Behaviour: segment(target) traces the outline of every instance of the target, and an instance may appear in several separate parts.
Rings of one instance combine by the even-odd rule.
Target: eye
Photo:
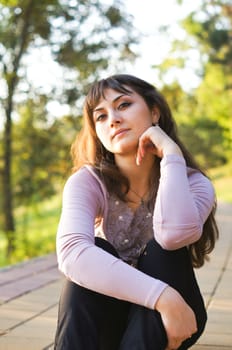
[[[98,122],[104,120],[105,117],[106,119],[106,114],[101,114],[96,117],[96,122]]]
[[[119,111],[120,110],[124,109],[130,106],[131,104],[131,102],[124,102],[122,103],[118,106]]]

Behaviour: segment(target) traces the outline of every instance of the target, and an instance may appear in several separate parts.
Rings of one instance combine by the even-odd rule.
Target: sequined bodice
[[[153,237],[152,220],[152,213],[147,207],[146,203],[142,203],[134,212],[130,209],[126,203],[111,195],[108,204],[108,213],[105,228],[106,226],[105,232],[96,234],[99,236],[104,236],[103,238],[107,239],[116,249],[120,257],[123,260],[133,265],[136,265],[139,256],[144,249],[147,242]]]

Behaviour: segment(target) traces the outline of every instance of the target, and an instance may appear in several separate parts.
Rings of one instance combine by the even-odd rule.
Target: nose
[[[120,124],[122,120],[121,121],[121,117],[117,111],[114,110],[110,112],[109,115],[109,122],[111,127],[116,126],[114,125]]]

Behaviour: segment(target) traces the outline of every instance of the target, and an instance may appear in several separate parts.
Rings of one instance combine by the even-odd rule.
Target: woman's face
[[[104,93],[105,97],[101,99],[95,108],[93,114],[94,124],[95,122],[96,133],[101,142],[107,150],[114,154],[126,155],[135,154],[137,150],[138,142],[139,138],[146,129],[150,127],[153,123],[157,122],[158,116],[157,109],[155,108],[151,111],[142,97],[130,88],[131,93],[129,94],[116,91],[112,89],[107,89]]]

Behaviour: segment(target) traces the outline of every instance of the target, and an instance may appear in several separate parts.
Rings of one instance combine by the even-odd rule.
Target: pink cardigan
[[[57,252],[59,268],[67,278],[80,285],[97,292],[144,306],[153,310],[157,300],[162,292],[167,286],[164,282],[151,277],[95,246],[94,237],[99,225],[104,229],[104,222],[107,215],[107,193],[103,184],[91,167],[85,166],[70,177],[65,186],[63,196],[63,206],[57,234]],[[178,155],[168,155],[161,160],[161,178],[153,215],[153,225],[154,237],[163,248],[173,250],[190,244],[198,240],[202,233],[202,227],[212,208],[215,198],[214,190],[210,181],[200,173],[186,167],[184,158]],[[101,218],[100,222],[95,223],[97,216]]]

